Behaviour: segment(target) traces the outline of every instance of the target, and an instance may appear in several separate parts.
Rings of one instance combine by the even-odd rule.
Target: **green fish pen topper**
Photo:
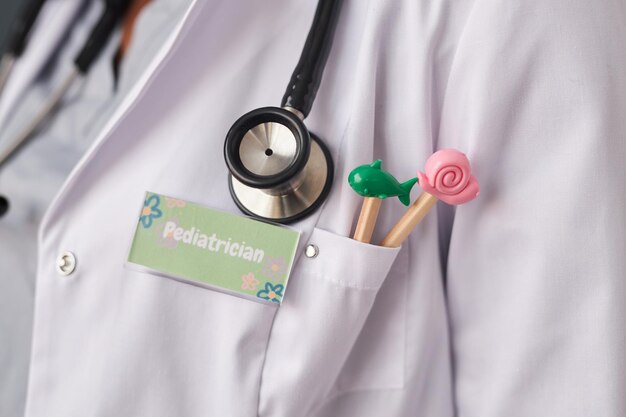
[[[403,183],[401,183],[391,174],[381,169],[382,161],[378,159],[370,164],[361,165],[352,170],[348,177],[348,181],[353,190],[363,197],[365,197],[354,234],[353,239],[366,243],[370,243],[380,208],[383,199],[395,196],[407,207],[410,203],[410,192],[412,188],[417,182],[417,178],[413,178]]]

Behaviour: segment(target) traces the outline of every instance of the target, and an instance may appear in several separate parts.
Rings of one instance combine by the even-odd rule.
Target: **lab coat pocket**
[[[385,363],[371,364],[368,371],[355,372],[354,367],[362,364],[367,355],[373,355],[374,360],[382,360],[379,355],[396,354],[395,344],[403,345],[404,320],[402,316],[396,323],[369,323],[368,317],[381,288],[400,252],[400,248],[387,248],[366,244],[319,229],[314,229],[307,244],[318,248],[316,257],[301,256],[293,271],[284,301],[274,320],[261,381],[259,415],[284,416],[307,415],[340,390],[396,387],[401,381],[403,368],[401,364],[389,373],[377,374],[377,369]],[[381,336],[397,339],[382,342],[372,341],[376,329],[380,329],[388,325],[393,331],[382,331]],[[363,344],[372,343],[371,347],[361,349],[354,343],[364,337]],[[380,376],[379,380],[367,382],[367,378]],[[361,336],[363,330],[367,330],[365,336]],[[405,313],[401,307],[401,316]]]
[[[163,409],[167,415],[197,415],[237,417],[255,415],[257,411],[257,396],[268,340],[278,306],[253,301],[182,282],[167,274],[157,274],[126,270],[120,304],[116,298],[110,302],[120,319],[107,330],[110,340],[102,361],[101,375],[115,386],[141,386],[143,394],[139,398],[131,388],[119,399],[114,399],[132,410],[128,415],[163,415]],[[133,375],[144,376],[142,381],[129,379],[129,368]],[[173,404],[181,407],[173,411]]]

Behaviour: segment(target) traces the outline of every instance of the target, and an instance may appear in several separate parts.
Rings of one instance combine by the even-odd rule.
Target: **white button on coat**
[[[319,251],[319,249],[316,245],[312,244],[308,244],[305,249],[305,256],[309,258],[314,258],[318,255]]]
[[[75,255],[71,252],[65,251],[57,258],[56,267],[58,273],[64,276],[70,275],[75,270],[76,266],[76,259]]]
[[[311,217],[292,226],[302,231],[300,255],[309,241],[321,248],[315,260],[299,256],[280,309],[124,268],[128,245],[137,221],[137,208],[146,190],[177,196],[230,212],[238,211],[229,197],[222,152],[223,138],[234,120],[255,107],[278,104],[302,47],[316,2],[239,0],[224,2],[195,1],[180,31],[165,46],[157,64],[122,104],[48,210],[41,228],[40,259],[52,259],[63,242],[80,242],[80,258],[99,261],[81,264],[81,278],[69,289],[50,278],[50,265],[40,263],[26,416],[112,416],[347,417],[462,416],[467,417],[588,416],[623,417],[626,413],[624,310],[626,304],[625,208],[626,50],[618,40],[626,38],[623,3],[568,0],[511,2],[399,1],[345,1],[334,45],[308,127],[327,142],[336,163],[335,185],[325,205]],[[469,155],[483,189],[478,199],[454,210],[442,205],[426,218],[401,249],[381,248],[347,239],[362,200],[350,190],[345,177],[354,166],[379,158],[400,179],[412,178],[435,148],[458,147]],[[395,200],[385,200],[374,239],[379,239],[406,209]]]

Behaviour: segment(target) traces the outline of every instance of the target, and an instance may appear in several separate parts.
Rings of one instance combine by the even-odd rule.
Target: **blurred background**
[[[10,23],[14,18],[18,9],[20,4],[20,0],[0,0],[0,53],[4,52],[7,35],[10,28]]]

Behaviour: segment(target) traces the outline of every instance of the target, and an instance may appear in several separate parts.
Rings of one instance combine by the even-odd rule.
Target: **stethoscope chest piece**
[[[266,107],[251,111],[237,120],[231,128],[226,137],[224,152],[226,162],[230,172],[229,185],[232,197],[239,208],[245,213],[260,219],[284,223],[289,223],[305,217],[312,212],[324,201],[331,187],[333,175],[333,164],[328,150],[319,139],[309,133],[299,116],[298,111],[275,107]]]
[[[234,201],[244,213],[260,219],[283,223],[288,223],[304,218],[320,206],[328,194],[332,183],[333,167],[331,156],[321,140],[310,133],[303,122],[311,110],[322,76],[331,46],[340,6],[342,0],[319,0],[314,19],[298,63],[292,75],[279,107],[265,107],[251,111],[238,119],[227,133],[224,150],[226,163],[230,172],[229,187]]]

